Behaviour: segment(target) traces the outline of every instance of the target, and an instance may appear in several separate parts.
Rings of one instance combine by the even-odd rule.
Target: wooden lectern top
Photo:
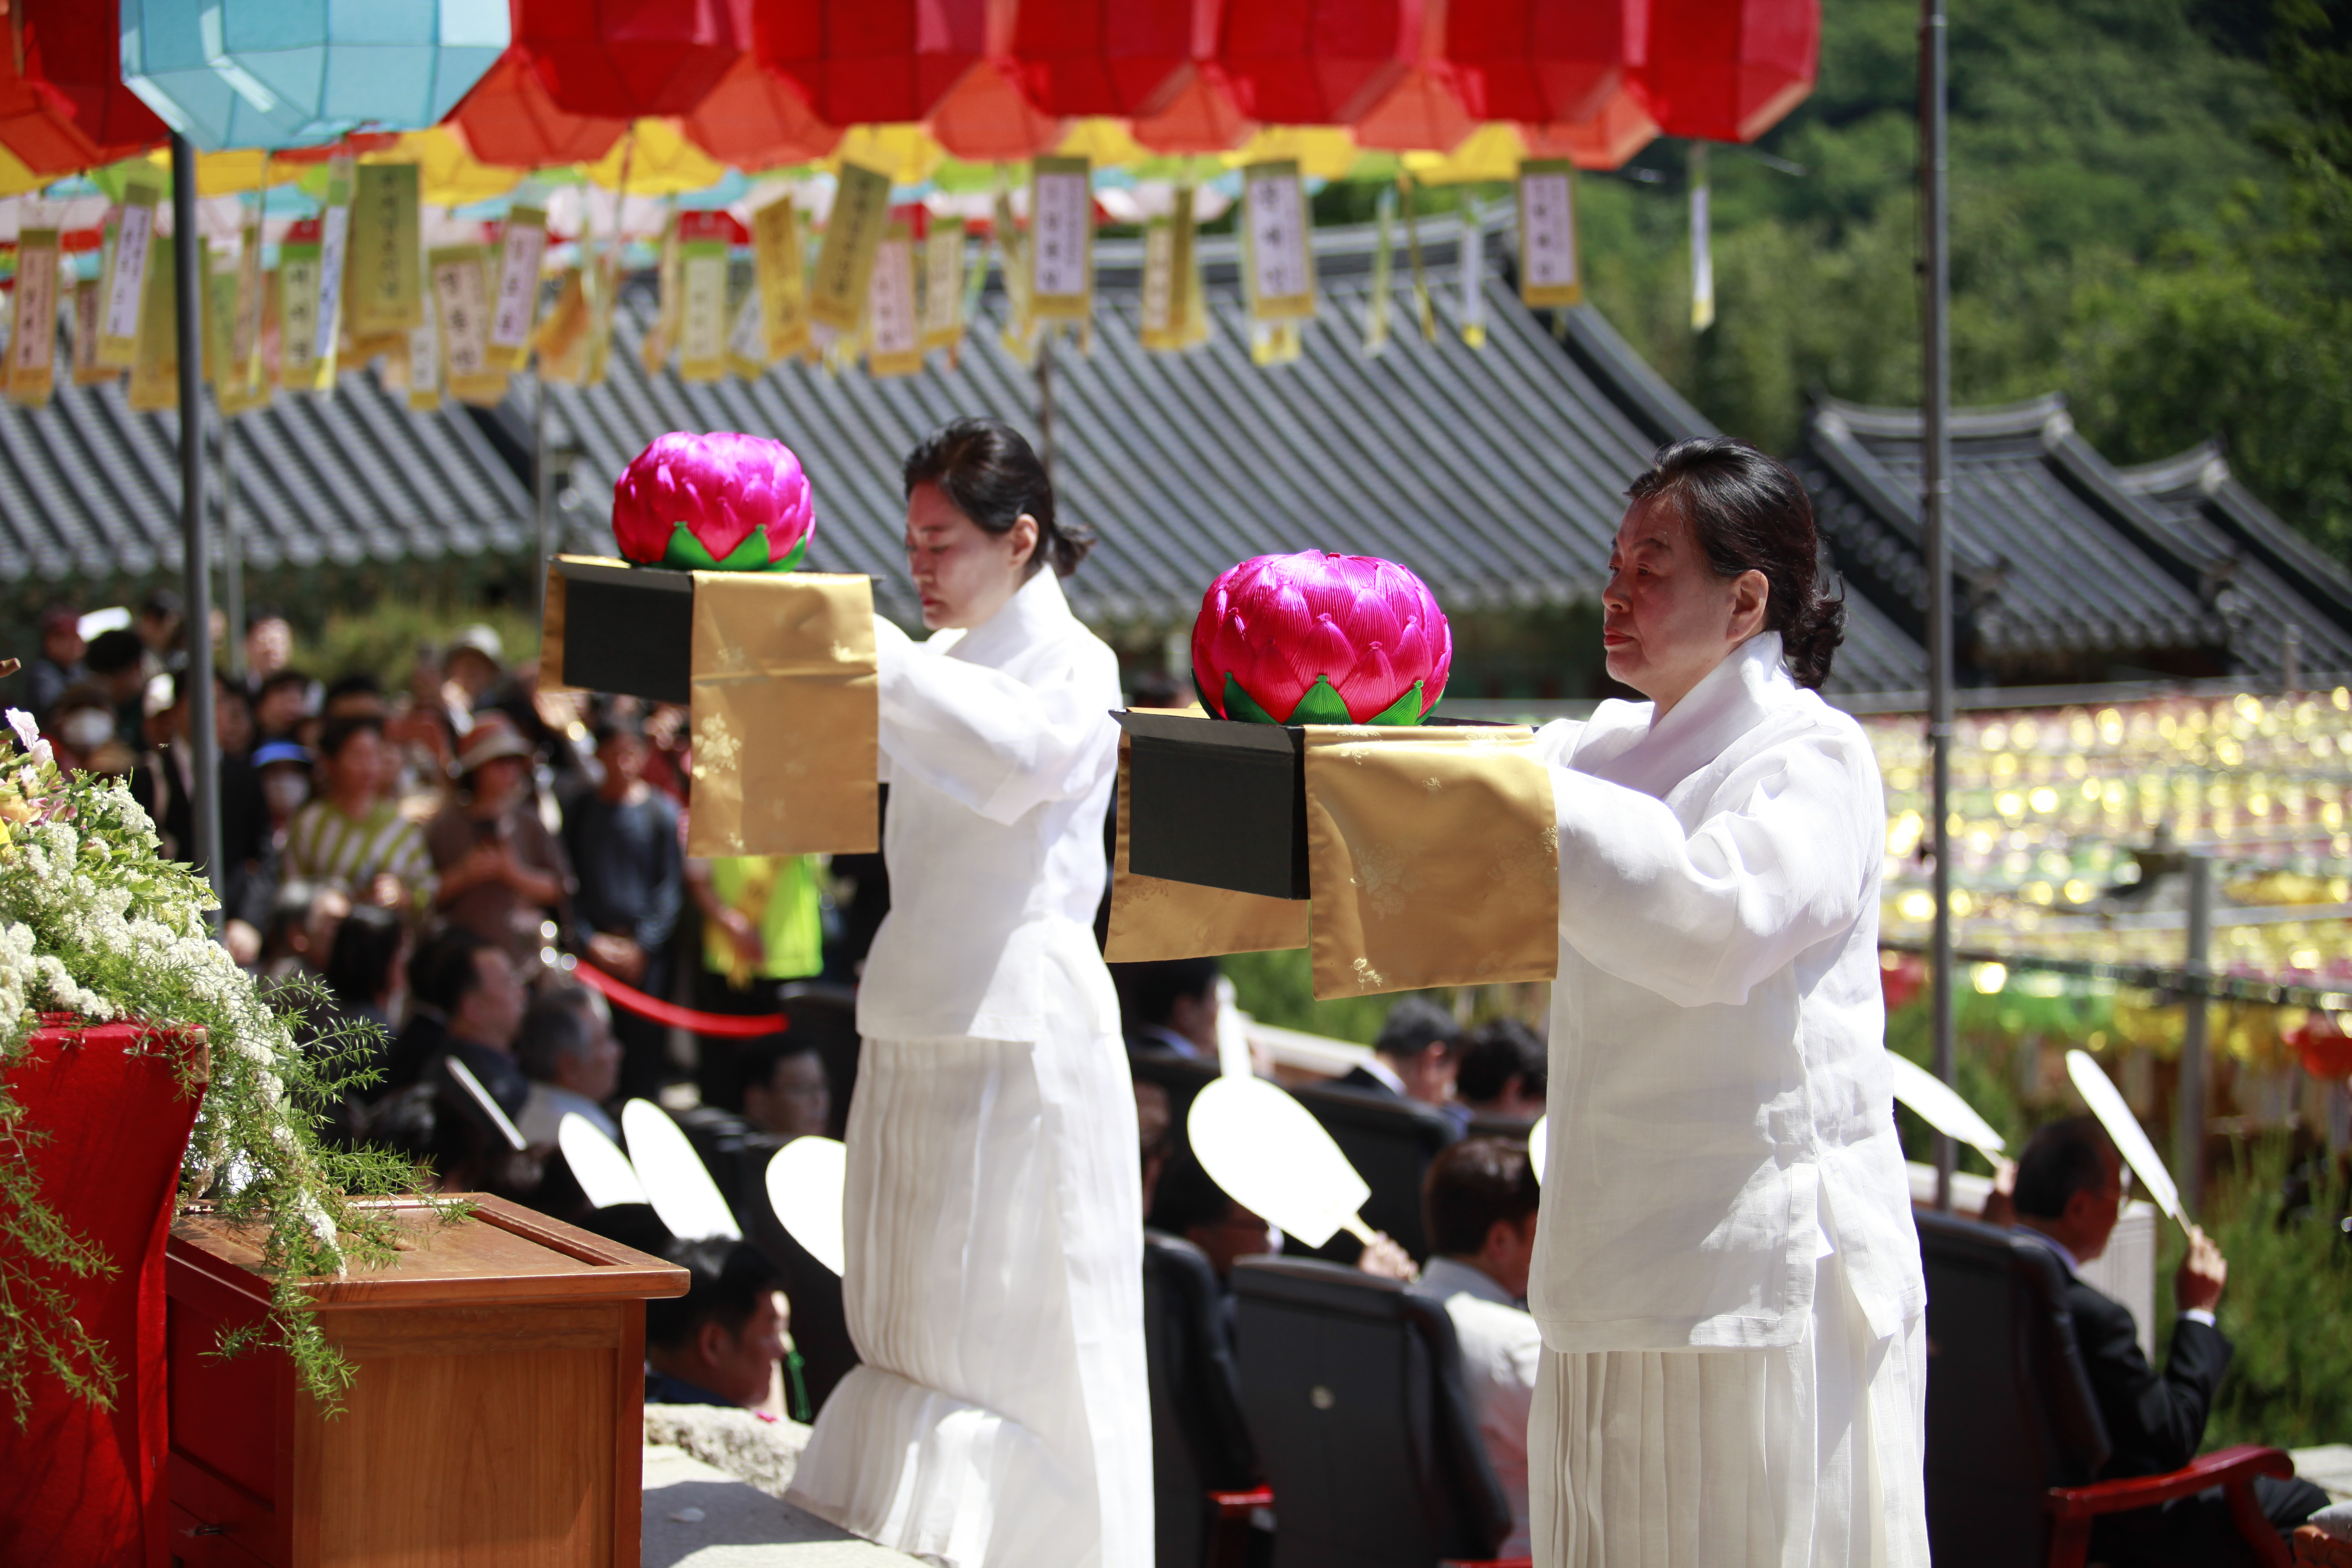
[[[452,1194],[471,1205],[470,1216],[456,1220],[419,1199],[363,1200],[360,1206],[386,1212],[400,1233],[395,1258],[386,1267],[354,1268],[342,1277],[305,1282],[320,1308],[425,1307],[441,1304],[577,1301],[677,1297],[685,1293],[689,1279],[683,1268],[490,1194]],[[212,1215],[195,1212],[180,1215],[172,1230],[173,1256],[266,1306],[269,1292],[257,1227],[233,1224]]]

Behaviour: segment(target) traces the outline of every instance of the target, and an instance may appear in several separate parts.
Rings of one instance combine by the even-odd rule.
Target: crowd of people
[[[242,627],[243,677],[231,678],[220,618],[214,627],[222,940],[267,984],[305,977],[322,988],[334,1020],[373,1024],[382,1038],[345,1107],[346,1135],[415,1152],[442,1185],[537,1197],[562,1114],[574,1111],[613,1134],[619,1103],[690,1081],[704,1102],[738,1107],[778,1134],[835,1131],[830,1088],[814,1049],[782,1034],[733,1046],[677,1032],[582,982],[583,963],[633,993],[721,1013],[772,1015],[786,984],[851,979],[877,918],[842,918],[876,878],[853,858],[688,858],[684,847],[692,778],[683,709],[538,689],[536,659],[510,659],[494,628],[478,625],[419,653],[408,681],[389,690],[373,672],[305,670],[288,616],[261,608]],[[186,626],[175,595],[157,589],[131,613],[85,614],[62,604],[42,616],[40,653],[24,670],[23,700],[65,766],[126,777],[171,858],[195,859]],[[461,1062],[528,1139],[519,1157],[442,1067]]]

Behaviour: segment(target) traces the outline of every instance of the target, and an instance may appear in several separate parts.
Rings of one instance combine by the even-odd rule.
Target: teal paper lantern
[[[507,48],[510,28],[508,0],[120,0],[121,79],[165,122],[205,151],[315,145],[356,130],[406,131],[433,125],[449,112]]]

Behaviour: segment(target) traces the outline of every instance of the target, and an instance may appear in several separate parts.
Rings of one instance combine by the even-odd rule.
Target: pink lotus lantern
[[[1412,571],[1383,559],[1310,551],[1247,560],[1219,575],[1204,596],[1192,637],[1193,674],[1203,706],[1217,717],[1266,723],[1413,725],[1420,723],[1444,689],[1452,655],[1450,626],[1433,595]]]
[[[811,489],[796,454],[779,441],[743,434],[672,432],[657,437],[629,466],[614,487],[613,528],[621,552],[632,563],[688,570],[790,571],[801,564],[814,526]]]

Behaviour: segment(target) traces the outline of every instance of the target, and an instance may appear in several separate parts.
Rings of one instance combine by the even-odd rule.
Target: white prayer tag
[[[20,387],[38,380],[45,395],[47,374],[53,365],[58,309],[56,288],[59,254],[57,232],[27,230],[20,239],[14,294],[15,320],[8,349],[10,390],[21,396]]]
[[[728,259],[723,251],[717,255],[688,255],[681,263],[682,310],[679,356],[682,364],[709,364],[722,359]]]
[[[1574,291],[1580,289],[1571,181],[1567,169],[1524,170],[1520,181],[1523,293],[1532,304],[1552,303],[1547,297],[1558,291]]]
[[[499,268],[489,342],[491,349],[514,362],[524,348],[536,316],[541,268],[547,239],[543,217],[534,210],[517,208],[509,216],[499,253]]]
[[[1152,346],[1169,331],[1175,289],[1173,268],[1175,246],[1172,226],[1164,219],[1152,219],[1146,227],[1144,268],[1141,305],[1141,329],[1146,346]]]
[[[323,363],[334,354],[340,331],[341,298],[351,211],[347,193],[344,200],[329,204],[321,215],[319,268],[318,302],[311,361]]]
[[[155,205],[151,186],[142,191],[147,200],[127,202],[120,210],[109,291],[103,304],[102,339],[135,340],[138,335],[152,242],[154,235]]]
[[[1295,162],[1285,161],[1252,166],[1244,172],[1244,207],[1247,228],[1251,313],[1263,320],[1295,320],[1312,314],[1315,283],[1305,197]]]
[[[462,255],[436,257],[431,268],[433,300],[444,325],[446,374],[452,383],[487,372],[488,324],[480,258],[469,251]]]
[[[870,331],[868,353],[874,361],[898,363],[922,353],[916,309],[910,241],[901,226],[894,225],[879,247],[869,285],[867,318]]]
[[[961,310],[965,265],[965,232],[961,223],[936,225],[924,242],[925,284],[923,308],[923,341],[926,348],[953,344],[961,336]]]
[[[1033,300],[1041,308],[1055,300],[1082,300],[1087,293],[1088,230],[1091,209],[1088,174],[1084,168],[1040,167],[1033,178],[1033,206],[1030,241],[1033,269]]]

